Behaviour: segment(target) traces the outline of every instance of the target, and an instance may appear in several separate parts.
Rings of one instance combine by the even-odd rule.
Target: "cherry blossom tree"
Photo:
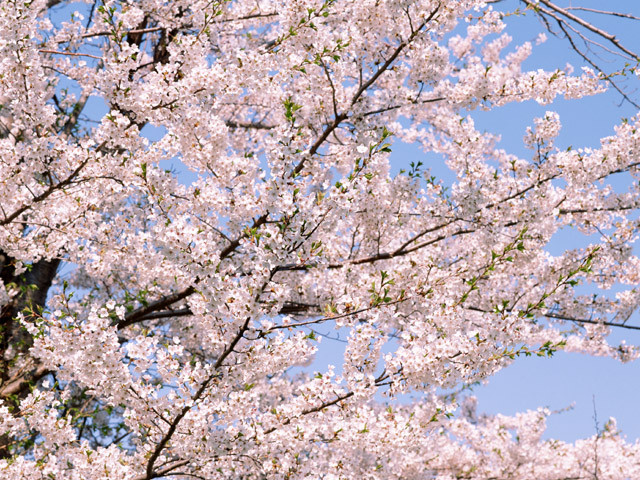
[[[535,47],[530,42],[511,46],[507,18],[492,3],[478,0],[144,0],[74,3],[55,0],[3,0],[0,9],[0,479],[281,479],[640,478],[640,444],[625,443],[612,420],[594,436],[572,444],[542,439],[547,409],[510,417],[478,415],[464,387],[487,378],[522,355],[550,355],[558,349],[633,360],[639,355],[636,346],[609,344],[611,328],[640,329],[627,322],[639,303],[640,261],[633,250],[639,227],[640,116],[621,122],[598,148],[559,148],[554,144],[562,123],[554,111],[532,120],[523,142],[531,153],[525,159],[497,147],[497,135],[475,128],[472,112],[530,100],[547,105],[560,96],[576,100],[614,87],[633,102],[619,80],[634,73],[638,57],[612,35],[551,0],[513,2],[525,14],[534,15],[592,62],[591,69],[528,70],[522,66]],[[569,225],[590,238],[590,245],[553,256],[545,250],[555,232]],[[630,59],[618,69],[605,73],[577,40],[596,43]],[[325,331],[347,339],[343,356],[318,367]],[[391,155],[397,141],[420,145],[425,156],[403,160]],[[445,162],[456,178],[449,186],[429,173],[429,162]],[[633,180],[624,192],[610,184],[616,174]],[[605,291],[614,284],[623,286],[615,295]]]

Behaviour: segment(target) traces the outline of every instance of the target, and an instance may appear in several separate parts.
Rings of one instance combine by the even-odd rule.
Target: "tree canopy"
[[[594,18],[633,15],[566,5],[551,0],[502,2],[473,0],[108,0],[104,1],[2,0],[0,14],[0,479],[462,479],[640,479],[640,444],[625,442],[612,419],[594,436],[571,444],[543,439],[546,408],[510,417],[479,415],[465,390],[525,355],[551,356],[558,349],[634,360],[639,348],[607,341],[611,328],[640,329],[628,321],[640,302],[640,260],[633,250],[639,229],[640,116],[625,119],[596,148],[556,147],[561,120],[554,110],[532,120],[523,141],[530,154],[524,157],[500,148],[497,134],[475,127],[473,113],[527,100],[549,105],[556,98],[578,99],[612,89],[628,104],[637,104],[625,80],[635,76],[639,56]],[[588,66],[548,70],[524,67],[536,44],[513,44],[508,28],[521,14],[541,19],[541,33],[560,35]],[[589,244],[551,255],[547,248],[555,232],[570,226],[589,238]],[[344,355],[318,367],[324,344],[336,338],[345,340]],[[399,141],[422,147],[424,155],[399,160],[392,152]],[[456,178],[448,185],[429,170],[442,161]],[[611,65],[592,53],[595,47],[619,59]],[[613,185],[622,176],[629,187]]]

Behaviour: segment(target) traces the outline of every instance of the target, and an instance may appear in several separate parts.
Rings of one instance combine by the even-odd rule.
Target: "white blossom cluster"
[[[71,479],[475,479],[640,478],[640,445],[627,443],[611,422],[596,436],[572,444],[542,439],[546,410],[513,416],[479,417],[468,399],[461,410],[452,391],[485,379],[523,355],[550,355],[559,349],[631,360],[639,356],[636,346],[610,344],[606,338],[614,324],[624,323],[639,305],[640,260],[632,250],[639,231],[640,116],[623,122],[594,149],[559,149],[560,118],[553,110],[533,121],[523,140],[532,155],[524,159],[496,147],[496,136],[476,128],[470,112],[531,100],[545,105],[560,97],[575,99],[602,92],[605,86],[592,70],[527,70],[522,67],[535,45],[513,45],[503,16],[481,0],[108,0],[87,4],[40,0],[3,0],[0,13],[0,253],[14,263],[0,283],[0,307],[3,312],[30,291],[19,282],[47,262],[63,261],[44,305],[2,320],[21,329],[28,345],[4,352],[0,388],[0,480]],[[398,173],[391,152],[397,139],[422,146],[426,159],[442,157],[457,179],[447,187],[415,159]],[[554,234],[568,225],[589,236],[593,243],[553,256],[545,250]],[[325,333],[346,340],[345,354],[317,372],[311,366],[330,339],[320,341]],[[621,174],[633,180],[626,192],[611,186],[610,177]],[[168,165],[181,165],[188,173],[178,176]],[[614,296],[605,291],[614,285],[622,286]]]

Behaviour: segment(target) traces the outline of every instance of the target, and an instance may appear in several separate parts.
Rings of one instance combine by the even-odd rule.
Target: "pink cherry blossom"
[[[561,97],[575,100],[603,92],[628,66],[605,78],[596,65],[582,69],[530,69],[525,62],[544,39],[514,46],[507,17],[482,0],[242,0],[108,1],[6,0],[0,5],[0,426],[0,479],[335,479],[640,478],[640,445],[626,441],[612,420],[594,436],[572,444],[543,439],[547,409],[510,416],[477,414],[473,398],[450,393],[487,378],[525,354],[548,356],[561,349],[631,361],[639,356],[635,344],[612,344],[606,336],[637,311],[640,260],[633,249],[638,236],[640,115],[620,123],[598,148],[561,148],[557,142],[562,120],[552,107],[522,134],[530,155],[522,158],[497,146],[498,135],[476,127],[474,112],[530,100],[546,105]],[[569,225],[591,239],[589,245],[553,256],[546,250],[554,234]],[[529,13],[567,20],[573,14],[548,0],[522,1]],[[456,178],[450,186],[431,175],[427,163],[440,156]],[[429,156],[403,160],[392,154],[399,140],[419,145]],[[625,192],[610,181],[617,174],[633,180]],[[339,355],[325,353],[341,340],[345,346]]]

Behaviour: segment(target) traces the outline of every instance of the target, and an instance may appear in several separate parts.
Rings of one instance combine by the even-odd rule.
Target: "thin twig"
[[[64,52],[52,50],[44,49],[39,50],[40,53],[45,53],[59,55],[73,56],[82,57],[87,57],[99,60],[103,60],[103,58],[101,57],[89,54],[77,52]]]

